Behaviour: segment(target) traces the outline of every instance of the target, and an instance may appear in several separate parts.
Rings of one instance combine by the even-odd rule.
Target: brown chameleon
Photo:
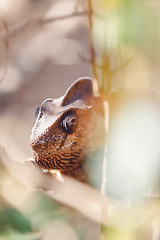
[[[35,125],[34,125],[30,139],[30,144],[32,148],[35,162],[44,169],[51,170],[53,169],[58,170],[63,174],[87,183],[88,171],[86,164],[86,159],[92,157],[93,153],[103,145],[104,135],[103,107],[101,97],[94,97],[91,78],[86,77],[77,80],[72,84],[63,96],[57,99],[53,99],[49,98],[43,101],[40,107],[36,113],[37,117]]]

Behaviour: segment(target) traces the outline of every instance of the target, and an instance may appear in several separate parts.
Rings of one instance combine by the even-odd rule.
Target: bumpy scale
[[[100,97],[95,97],[93,94],[91,79],[86,77],[76,80],[66,92],[65,95],[57,99],[47,99],[42,103],[40,107],[36,112],[37,117],[35,125],[34,125],[30,139],[30,144],[32,148],[35,162],[43,168],[48,170],[55,169],[66,175],[77,179],[81,181],[87,182],[87,178],[88,172],[85,163],[85,159],[88,157],[102,145],[104,138],[104,127],[102,101]]]

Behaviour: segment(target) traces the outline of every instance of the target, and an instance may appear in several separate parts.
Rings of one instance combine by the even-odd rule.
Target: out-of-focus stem
[[[67,19],[75,17],[80,17],[87,16],[88,11],[82,11],[80,12],[73,12],[73,13],[60,16],[53,17],[47,18],[40,17],[34,18],[30,18],[23,21],[19,22],[11,27],[7,28],[7,31],[1,33],[0,36],[0,41],[6,39],[10,39],[8,38],[14,37],[21,33],[23,33],[23,31],[34,29],[38,27],[42,27],[47,24],[49,24],[53,22]]]
[[[88,11],[89,27],[89,35],[90,49],[91,57],[92,69],[94,78],[92,78],[98,81],[98,76],[96,68],[95,57],[94,45],[93,40],[92,34],[93,24],[92,17],[93,11],[92,4],[92,0],[88,0]]]

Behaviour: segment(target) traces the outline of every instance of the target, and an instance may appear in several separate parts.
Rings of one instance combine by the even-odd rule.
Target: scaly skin
[[[104,125],[103,120],[103,114],[100,109],[102,109],[102,103],[99,97],[93,97],[92,84],[90,78],[80,78],[72,84],[72,86],[67,90],[66,94],[58,99],[46,99],[41,105],[35,125],[34,125],[30,139],[30,144],[32,148],[35,161],[39,165],[44,169],[49,169],[47,170],[55,169],[60,170],[61,173],[87,183],[87,169],[85,169],[85,159],[102,144],[103,140]],[[71,121],[71,125],[67,126]]]

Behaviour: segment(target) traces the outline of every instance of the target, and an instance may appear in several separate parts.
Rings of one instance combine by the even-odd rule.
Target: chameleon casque
[[[72,84],[63,96],[57,99],[53,99],[49,98],[43,101],[40,107],[36,113],[37,117],[30,139],[30,144],[32,148],[35,162],[43,168],[49,170],[53,169],[58,170],[63,174],[84,182],[88,181],[87,179],[89,170],[86,165],[86,159],[91,157],[96,150],[102,147],[104,139],[104,120],[102,99],[98,96],[94,96],[92,86],[91,78],[85,77],[77,80]]]

